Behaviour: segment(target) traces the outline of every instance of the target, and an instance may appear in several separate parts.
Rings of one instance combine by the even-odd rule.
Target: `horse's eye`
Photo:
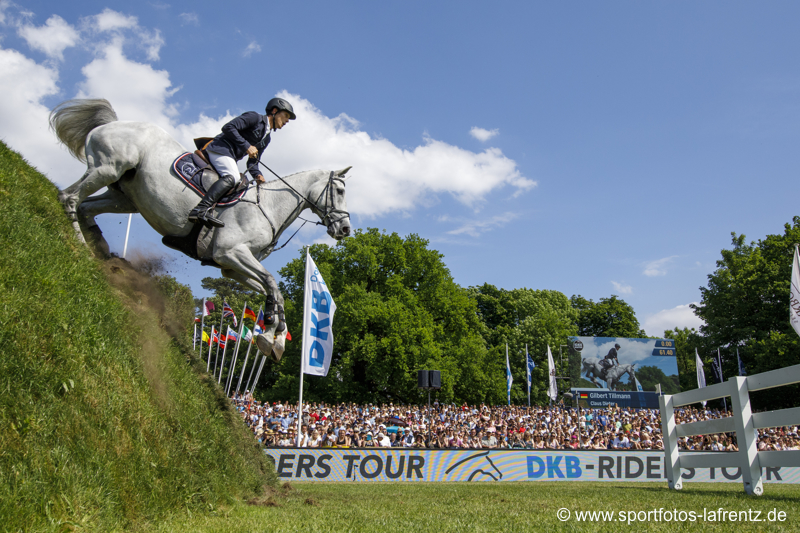
[[[337,188],[336,192],[338,193],[336,194],[343,195],[344,193],[344,189],[340,188]]]

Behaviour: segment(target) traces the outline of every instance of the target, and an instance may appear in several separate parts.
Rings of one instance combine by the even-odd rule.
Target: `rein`
[[[287,219],[288,224],[284,223],[277,231],[270,218],[260,203],[260,181],[256,185],[256,204],[270,225],[274,236],[272,241],[267,248],[273,251],[278,251],[287,245],[292,239],[309,221],[317,225],[323,225],[327,228],[332,224],[349,216],[349,212],[335,208],[333,202],[333,190],[331,186],[334,180],[345,181],[340,178],[335,177],[335,172],[331,170],[328,183],[315,202],[300,192],[261,161],[258,162],[303,200],[291,213]],[[303,219],[303,224],[279,247],[275,247],[281,233],[297,218]],[[315,222],[299,217],[299,213],[304,209],[306,203],[321,216],[321,222]],[[325,193],[328,192],[327,204],[324,210],[320,208],[319,203]],[[340,214],[339,218],[332,218],[333,214]],[[242,201],[250,201],[243,198]]]

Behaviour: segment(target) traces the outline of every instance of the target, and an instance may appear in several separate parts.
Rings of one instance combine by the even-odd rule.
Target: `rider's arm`
[[[224,139],[234,148],[235,152],[242,154],[246,153],[248,148],[251,146],[249,142],[243,138],[240,132],[255,127],[261,119],[261,115],[255,112],[246,112],[225,124],[222,128]]]

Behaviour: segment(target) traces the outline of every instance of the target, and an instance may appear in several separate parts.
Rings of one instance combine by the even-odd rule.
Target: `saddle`
[[[178,157],[174,162],[172,166],[175,173],[187,186],[199,196],[203,197],[211,185],[219,179],[219,175],[200,149],[193,153],[187,152]],[[217,203],[217,207],[230,207],[239,202],[249,188],[248,180],[242,179],[237,187]]]

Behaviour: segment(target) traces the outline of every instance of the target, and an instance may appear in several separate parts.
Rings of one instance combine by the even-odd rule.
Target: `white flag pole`
[[[196,321],[194,322],[193,335],[193,350],[197,348],[197,334]]]
[[[243,375],[244,375],[249,358],[249,353],[253,343],[252,340],[248,342],[248,347],[245,360],[243,364],[243,367],[238,380],[236,391],[237,395],[239,393],[242,382]]]
[[[260,352],[258,352],[254,358],[254,363],[247,381],[246,386],[246,390],[248,390],[252,393],[253,389],[251,387],[251,383],[256,369],[259,365],[259,356]],[[261,356],[264,357],[266,356]]]
[[[224,364],[226,353],[227,348],[230,342],[228,338],[228,334],[230,331],[230,327],[228,326],[226,330],[226,334],[225,335],[226,337],[225,346],[223,350],[222,360],[221,360],[218,377],[218,383],[221,383],[221,376],[224,366]]]
[[[212,323],[211,335],[209,341],[209,346],[207,358],[207,374],[210,370],[210,360],[211,352],[213,345],[214,327]]]
[[[297,436],[297,447],[300,447],[301,437],[302,406],[303,400],[303,394],[304,376],[306,352],[305,349],[305,331],[306,325],[305,320],[308,310],[304,308],[308,303],[307,297],[309,274],[309,251],[307,246],[306,248],[304,287],[303,333],[301,344],[301,360],[300,371],[299,394],[298,413]]]
[[[244,316],[247,305],[246,301],[243,310],[242,318],[240,322],[239,332],[234,352],[233,360],[227,381],[226,386],[226,395],[229,394],[233,379],[235,368],[236,362],[238,358],[238,351],[244,326]]]
[[[265,355],[262,359],[259,369],[257,373],[254,381],[252,385],[251,393],[253,392],[257,383],[263,368],[264,364],[267,360],[267,356]]]
[[[123,250],[122,259],[125,259],[128,245],[130,229],[131,226],[132,216],[133,213],[130,213],[128,218],[127,227]]]
[[[200,354],[202,357],[202,333],[204,326],[204,320],[207,312],[206,309],[206,299],[204,298],[202,303],[201,312],[201,331]]]
[[[219,341],[217,344],[217,348],[215,352],[215,364],[214,375],[215,377],[216,373],[217,364],[219,360]],[[218,331],[218,335],[222,335],[222,328],[224,321],[224,306],[223,308],[222,315],[220,325]],[[226,345],[227,347],[227,342]]]

